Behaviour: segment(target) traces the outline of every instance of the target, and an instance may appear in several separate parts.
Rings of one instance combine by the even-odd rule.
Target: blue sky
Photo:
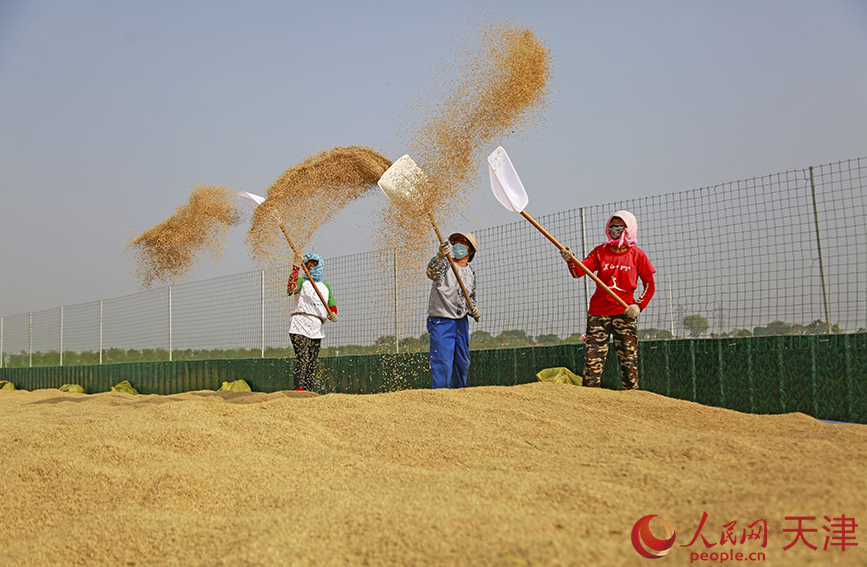
[[[369,146],[394,160],[405,152],[398,134],[419,109],[413,105],[437,89],[432,67],[452,58],[459,38],[483,19],[509,19],[531,28],[553,53],[552,97],[543,124],[514,140],[502,139],[531,197],[527,209],[533,216],[618,200],[669,193],[867,155],[867,3],[857,0],[824,0],[534,2],[469,0],[458,2],[207,2],[17,1],[0,3],[0,286],[0,315],[11,315],[139,292],[125,248],[130,239],[170,216],[197,183],[262,194],[284,170],[318,151],[352,143]],[[376,246],[368,220],[382,198],[376,195],[354,204],[320,230],[312,246],[326,258],[364,252]],[[442,228],[485,228],[519,220],[494,201],[481,163],[477,192],[467,196],[465,218],[440,220]],[[218,262],[205,259],[187,281],[254,270],[239,227]]]

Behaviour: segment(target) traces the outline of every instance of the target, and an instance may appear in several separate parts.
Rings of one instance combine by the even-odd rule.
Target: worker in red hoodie
[[[621,368],[622,388],[626,390],[638,390],[638,355],[637,318],[647,305],[654,294],[655,288],[653,275],[656,271],[644,251],[637,247],[637,220],[629,211],[620,210],[610,217],[605,226],[606,243],[595,247],[582,263],[623,300],[628,306],[626,310],[599,286],[591,298],[588,311],[583,386],[598,387],[608,352],[609,339],[612,335]],[[584,271],[579,268],[570,248],[561,250],[561,256],[567,261],[570,273],[575,279],[584,276]],[[633,299],[640,278],[643,285],[642,295],[637,300]]]

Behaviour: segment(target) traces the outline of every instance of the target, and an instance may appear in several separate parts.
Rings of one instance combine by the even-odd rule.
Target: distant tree
[[[506,330],[496,337],[499,346],[506,347],[513,347],[528,346],[531,342],[530,338],[524,330]]]
[[[792,334],[792,325],[780,320],[777,320],[770,323],[767,327],[768,334],[776,336],[788,335]]]
[[[265,354],[265,358],[287,358],[291,349],[283,348],[270,347],[266,347]],[[332,354],[331,351],[335,348],[333,347],[330,348],[322,349],[324,351],[328,351],[330,356]]]
[[[807,333],[812,335],[823,334],[840,334],[843,332],[839,325],[834,323],[829,324],[818,319],[807,326]]]
[[[84,351],[79,354],[79,360],[80,364],[87,365],[93,365],[99,363],[99,355],[97,352],[89,351]]]
[[[63,351],[63,364],[70,366],[77,365],[81,364],[80,354],[76,352],[72,351]]]
[[[51,350],[44,353],[40,353],[40,366],[58,366],[60,362],[60,352],[55,350]]]
[[[747,329],[743,329],[735,328],[730,331],[729,334],[730,337],[739,338],[748,337],[752,336],[752,332]]]
[[[709,326],[708,320],[704,317],[697,314],[684,316],[682,322],[684,329],[688,331],[691,337],[698,337],[708,330]]]
[[[358,355],[369,354],[371,349],[368,347],[357,345],[346,345],[339,347],[339,355]]]
[[[540,334],[536,339],[536,344],[545,345],[557,345],[562,343],[562,340],[555,334]]]
[[[28,366],[29,356],[27,352],[22,350],[19,354],[9,354],[7,360],[6,367],[24,367]]]
[[[487,331],[477,330],[470,334],[470,345],[488,346],[488,347],[492,345],[494,341],[494,337]]]
[[[638,329],[638,340],[672,340],[674,337],[670,331],[662,329],[650,328]]]
[[[420,352],[428,350],[430,342],[429,334],[425,332],[421,334],[418,338],[414,337],[408,337],[400,339],[399,346],[401,352]]]
[[[564,343],[569,344],[582,344],[583,342],[581,338],[583,335],[583,333],[573,333],[563,340]]]
[[[103,352],[103,362],[108,363],[117,363],[126,362],[128,357],[126,352],[122,349],[116,348],[111,348]]]

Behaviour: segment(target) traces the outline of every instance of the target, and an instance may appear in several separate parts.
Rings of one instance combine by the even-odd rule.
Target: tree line
[[[583,334],[575,332],[564,339],[554,334],[541,334],[534,337],[522,330],[514,329],[504,331],[496,336],[486,331],[477,330],[470,334],[470,349],[494,349],[581,343]],[[403,337],[395,344],[395,335],[387,335],[377,338],[372,345],[346,345],[321,348],[320,356],[374,355],[401,352],[428,352],[430,342],[429,333],[425,332],[417,337]],[[756,327],[752,329],[736,329],[723,333],[710,333],[711,338],[738,338],[760,336],[842,334],[843,330],[836,324],[829,325],[819,319],[808,325],[792,324],[781,321],[773,321],[765,327]],[[237,349],[182,349],[172,350],[172,361],[262,358],[262,348]],[[169,361],[168,349],[130,349],[110,348],[102,352],[102,364]],[[35,352],[31,355],[23,351],[17,354],[3,353],[3,367],[60,366],[60,356],[58,351],[50,350],[46,352]],[[63,351],[63,366],[100,364],[99,352],[89,351],[79,352]],[[692,339],[703,336],[709,328],[708,320],[700,315],[683,316],[682,327]],[[638,330],[638,340],[668,340],[679,339],[668,330],[652,328]],[[291,347],[282,348],[266,347],[264,358],[294,358],[294,353]],[[856,332],[867,332],[863,327]]]
[[[575,333],[564,339],[552,334],[544,334],[534,337],[521,330],[507,330],[495,336],[485,331],[474,331],[470,337],[470,347],[476,349],[509,348],[576,343],[581,341],[581,334]],[[428,352],[430,343],[429,333],[424,332],[419,337],[401,337],[396,346],[394,334],[378,337],[372,345],[346,345],[321,348],[320,356],[372,355],[399,352]],[[195,360],[261,358],[262,348],[238,348],[234,349],[173,349],[171,361]],[[150,349],[129,349],[112,348],[102,351],[102,364],[169,361],[168,350],[160,348]],[[51,366],[60,366],[59,351],[51,350],[46,352],[35,352],[31,355],[24,351],[17,354],[5,353],[3,367]],[[100,364],[99,352],[89,351],[79,352],[63,351],[63,366]],[[264,358],[293,358],[295,353],[291,347],[282,348],[266,347]]]

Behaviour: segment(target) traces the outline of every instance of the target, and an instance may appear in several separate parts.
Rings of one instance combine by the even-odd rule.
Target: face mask
[[[459,243],[452,246],[452,250],[454,259],[460,259],[468,255],[469,251],[468,246],[464,244]]]
[[[609,234],[611,238],[615,240],[619,239],[626,227],[625,225],[614,224],[616,225],[610,225],[608,229]]]

